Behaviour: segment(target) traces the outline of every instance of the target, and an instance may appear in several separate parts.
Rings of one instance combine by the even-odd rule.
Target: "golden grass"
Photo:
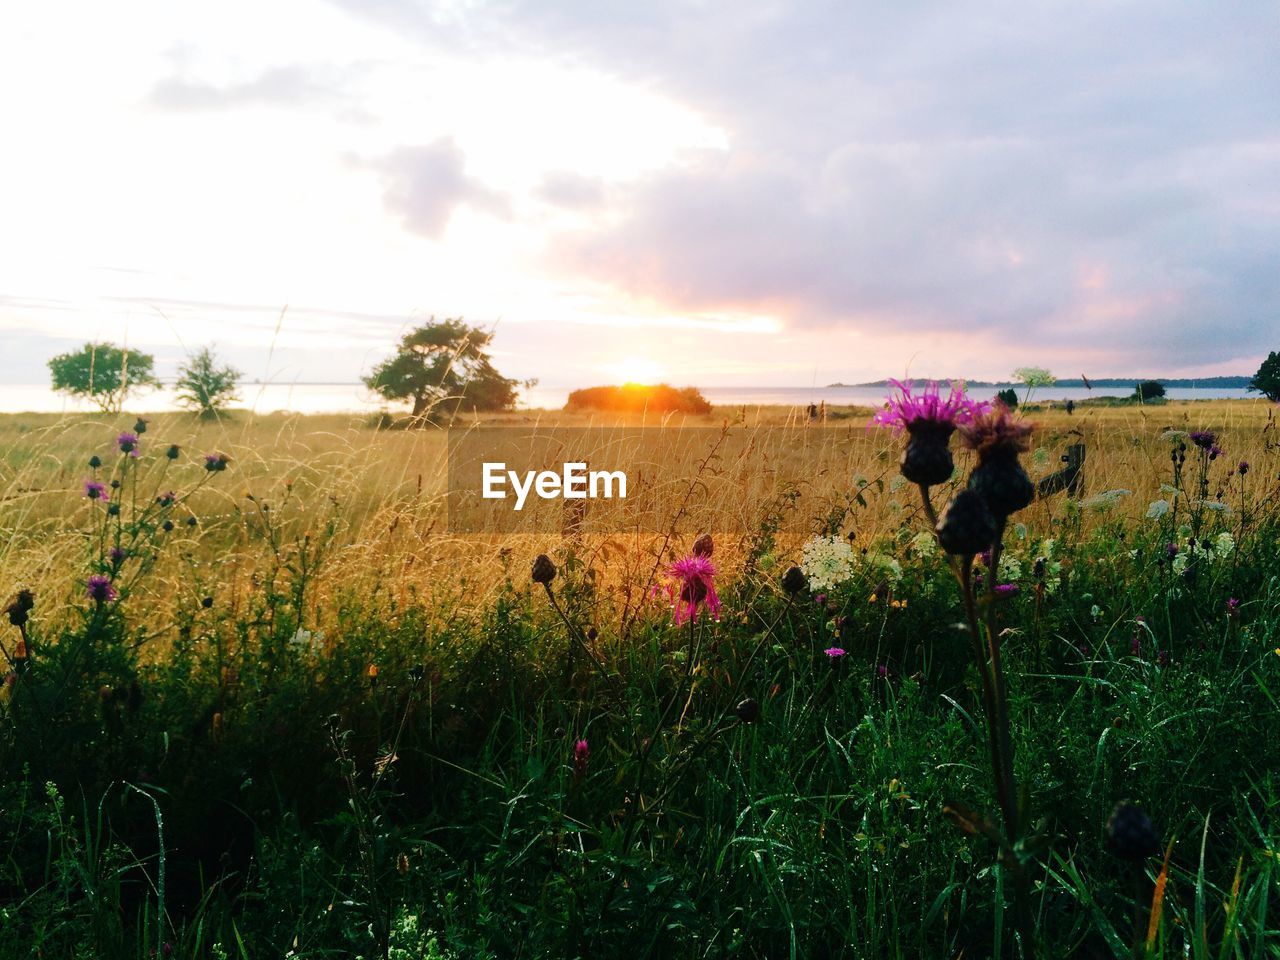
[[[666,537],[652,534],[567,539],[558,533],[505,538],[451,535],[445,518],[446,434],[439,430],[374,430],[360,417],[340,415],[242,415],[213,424],[179,414],[156,414],[144,438],[142,494],[191,488],[205,477],[202,454],[217,451],[231,456],[230,470],[211,477],[189,504],[201,523],[173,531],[155,574],[137,589],[158,621],[206,592],[242,605],[273,571],[297,566],[301,552],[320,557],[306,618],[318,624],[341,589],[357,590],[402,602],[444,584],[468,583],[452,593],[480,602],[508,575],[522,584],[532,553],[574,548],[601,572],[601,581],[620,586],[645,580]],[[808,426],[800,407],[717,408],[710,416],[653,418],[526,412],[486,417],[475,425],[538,429],[549,426],[690,425],[727,428],[733,436],[827,444],[837,466],[819,477],[789,474],[785,462],[753,472],[753,461],[722,465],[716,483],[674,486],[664,494],[677,533],[671,545],[682,548],[702,529],[730,531],[717,550],[725,569],[733,570],[745,531],[753,530],[783,488],[800,488],[796,511],[805,528],[847,494],[858,476],[867,481],[866,506],[855,509],[851,520],[863,545],[920,523],[915,491],[895,481],[899,442],[889,431],[864,429],[869,411],[835,407],[825,428]],[[86,535],[101,508],[80,495],[91,454],[117,464],[114,436],[133,426],[133,416],[0,415],[0,591],[30,586],[45,604],[66,602],[80,587],[93,546]],[[1165,430],[1211,429],[1220,433],[1228,464],[1251,461],[1250,496],[1270,494],[1279,468],[1272,405],[1260,400],[1172,402],[1157,407],[1078,407],[1073,417],[1054,407],[1026,414],[1039,425],[1027,466],[1034,477],[1051,472],[1068,442],[1084,441],[1088,450],[1085,497],[1116,488],[1131,491],[1109,514],[1140,518],[1170,476]],[[1041,535],[1065,508],[1062,495],[1034,504],[1018,518]],[[170,442],[182,446],[182,458],[171,466],[160,454]],[[686,435],[704,443],[715,430]],[[797,458],[792,467],[806,470],[811,460]]]

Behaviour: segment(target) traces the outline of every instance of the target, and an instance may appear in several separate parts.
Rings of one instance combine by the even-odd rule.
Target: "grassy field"
[[[275,415],[206,423],[175,414],[150,416],[135,459],[116,445],[134,417],[0,416],[0,601],[27,589],[35,606],[11,605],[0,638],[10,668],[1,720],[0,957],[988,957],[1280,957],[1279,850],[1280,457],[1271,405],[1254,400],[1028,409],[1037,427],[1022,461],[1034,480],[1055,471],[1068,444],[1086,445],[1083,489],[1043,496],[1010,518],[1002,553],[985,565],[982,620],[1002,652],[1017,837],[1010,838],[987,724],[989,667],[970,651],[963,588],[934,542],[919,491],[898,474],[901,439],[866,424],[871,410],[833,409],[825,426],[785,408],[715,409],[710,416],[653,422],[692,445],[721,434],[797,452],[769,462],[721,456],[663,500],[667,522],[644,528],[479,537],[449,531],[444,431],[375,429],[355,417]],[[720,617],[672,618],[668,568],[710,530]],[[1150,816],[1160,849],[1129,863],[1103,824],[1126,797]],[[616,425],[581,414],[524,412],[487,418],[473,428]],[[539,553],[557,569],[545,588],[529,576]],[[1193,431],[1212,431],[1219,454],[1195,445]],[[783,586],[790,565],[804,565],[805,584]],[[974,458],[956,448],[957,484]]]

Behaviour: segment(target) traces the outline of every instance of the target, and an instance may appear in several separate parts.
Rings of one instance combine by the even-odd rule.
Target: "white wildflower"
[[[1150,503],[1145,516],[1150,519],[1158,519],[1166,515],[1171,508],[1168,500],[1160,499]]]
[[[847,541],[837,536],[826,537],[816,536],[803,547],[801,568],[807,579],[811,590],[829,589],[851,579],[854,560],[853,549]]]

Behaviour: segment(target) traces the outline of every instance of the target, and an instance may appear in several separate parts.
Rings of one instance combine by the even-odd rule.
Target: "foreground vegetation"
[[[930,534],[916,492],[898,476],[896,441],[852,415],[841,425],[860,458],[853,475],[779,478],[750,504],[699,503],[699,484],[673,496],[667,531],[479,541],[445,532],[443,438],[434,431],[375,431],[340,418],[275,417],[218,424],[157,416],[133,442],[133,419],[3,418],[2,587],[13,597],[0,645],[10,664],[1,723],[0,955],[54,957],[1015,956],[1013,894],[1000,861],[981,682],[966,639],[961,593]],[[1040,956],[1179,957],[1280,957],[1277,887],[1280,658],[1280,460],[1266,403],[1222,402],[1038,413],[1027,464],[1035,478],[1053,471],[1066,443],[1084,442],[1089,453],[1081,496],[1049,495],[1011,518],[1004,555],[977,571],[1007,586],[993,612],[1003,642],[1020,807],[1031,815],[1022,842]],[[719,618],[673,616],[667,569],[711,529]],[[1159,853],[1126,860],[1103,824],[1126,797],[1151,819]],[[790,410],[729,411],[699,419],[736,430],[807,429]],[[1213,430],[1215,454],[1189,434]]]

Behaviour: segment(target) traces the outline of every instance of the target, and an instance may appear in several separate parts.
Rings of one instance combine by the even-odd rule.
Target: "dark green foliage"
[[[1147,380],[1139,382],[1135,387],[1134,397],[1144,402],[1148,402],[1164,398],[1166,394],[1166,388],[1160,381],[1154,380]]]
[[[518,382],[501,376],[493,365],[487,350],[493,334],[478,327],[470,327],[460,319],[433,320],[404,335],[393,355],[376,366],[365,379],[366,386],[390,400],[409,400],[412,404],[411,414],[415,419],[455,415],[460,412],[486,412],[512,409],[517,399]]]
[[[240,399],[237,393],[237,383],[241,376],[241,372],[229,365],[220,365],[210,349],[206,346],[188,358],[179,368],[179,377],[175,384],[177,400],[200,415],[203,419],[216,419],[225,412],[225,408]]]
[[[158,381],[153,373],[154,357],[145,353],[120,348],[110,343],[86,343],[80,350],[56,356],[48,361],[54,390],[93,401],[103,412],[119,412],[124,401],[130,393],[140,388],[158,386]]]
[[[997,392],[996,398],[1009,409],[1013,410],[1017,408],[1019,401],[1016,390],[1012,388],[1006,388]]]
[[[1248,387],[1249,391],[1260,393],[1272,402],[1280,402],[1280,354],[1273,350],[1262,363],[1250,382]]]

